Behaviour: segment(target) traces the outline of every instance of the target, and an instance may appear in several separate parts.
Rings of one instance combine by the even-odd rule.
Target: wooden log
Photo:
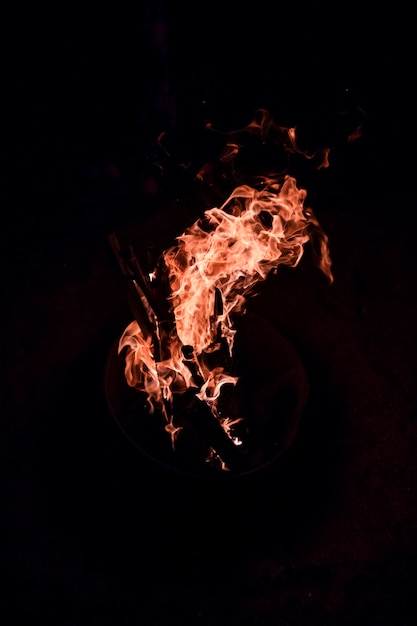
[[[195,389],[191,388],[184,394],[177,397],[174,406],[174,414],[178,414],[182,419],[202,437],[207,444],[218,456],[225,465],[229,471],[238,473],[250,470],[250,463],[249,459],[226,433],[219,421],[212,412],[208,404],[197,397]]]

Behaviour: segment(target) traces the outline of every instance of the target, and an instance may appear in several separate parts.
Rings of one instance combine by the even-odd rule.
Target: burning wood
[[[205,222],[197,222],[178,237],[177,244],[164,252],[155,272],[154,284],[147,286],[136,260],[132,265],[132,250],[128,264],[112,238],[113,247],[118,255],[124,274],[134,285],[138,298],[132,310],[136,318],[125,331],[120,341],[120,351],[126,350],[126,378],[129,385],[147,393],[150,409],[162,411],[166,418],[166,428],[172,438],[173,446],[187,424],[197,430],[227,469],[241,469],[247,462],[225,426],[230,422],[230,416],[219,413],[218,406],[224,385],[236,385],[238,378],[233,371],[233,350],[236,331],[233,320],[244,313],[247,298],[267,276],[281,264],[297,266],[312,232],[318,236],[321,252],[321,268],[331,279],[330,266],[325,239],[311,210],[304,208],[305,191],[298,189],[293,179],[286,177],[281,186],[275,185],[258,190],[245,186],[237,188],[223,206],[206,211]],[[154,297],[157,290],[163,290],[163,296]],[[162,325],[159,315],[165,318]],[[271,219],[265,219],[265,211]]]
[[[112,233],[109,237],[109,241],[123,275],[127,280],[129,302],[133,315],[147,341],[149,338],[152,343],[155,353],[155,359],[159,361],[160,353],[160,345],[158,325],[158,319],[152,307],[149,302],[149,291],[147,283],[133,250],[132,245],[122,249],[116,234]]]
[[[163,258],[159,259],[158,266],[155,275],[153,287],[146,279],[132,246],[122,249],[116,234],[112,233],[109,237],[109,241],[123,275],[128,281],[128,297],[133,315],[146,342],[150,342],[153,349],[154,370],[157,371],[158,364],[169,358],[169,339],[176,335],[175,319],[169,304],[170,297],[168,272]],[[171,433],[173,444],[179,430],[185,426],[175,427],[173,420],[176,413],[201,435],[212,450],[230,468],[241,470],[246,466],[246,462],[233,441],[227,434],[208,406],[198,395],[205,382],[203,372],[191,346],[181,346],[184,362],[191,375],[190,386],[187,391],[172,399],[172,405],[164,399],[162,411],[167,421],[167,431]],[[224,344],[221,337],[221,328],[216,319],[222,310],[221,295],[217,289],[213,321],[215,328],[214,341],[212,352],[216,351],[224,357]],[[159,316],[155,313],[154,308],[158,311]],[[150,299],[154,306],[149,303]]]
[[[282,173],[278,176],[257,176],[255,185],[239,184],[220,206],[206,210],[203,216],[178,236],[175,244],[161,254],[154,270],[147,279],[131,245],[122,251],[116,235],[110,235],[110,242],[123,274],[128,281],[134,319],[125,330],[119,342],[119,353],[125,355],[125,375],[128,385],[146,395],[150,413],[159,412],[165,416],[165,429],[170,435],[174,449],[181,437],[181,431],[188,428],[194,429],[210,449],[209,459],[220,458],[223,469],[241,471],[250,466],[248,447],[235,437],[231,425],[244,421],[243,410],[241,415],[224,400],[224,391],[235,388],[240,376],[234,372],[235,320],[245,315],[247,299],[254,294],[262,282],[281,265],[296,267],[302,258],[306,244],[311,242],[318,253],[319,267],[331,282],[332,277],[327,238],[311,209],[305,206],[306,190],[298,188],[295,178]],[[312,159],[314,155],[297,149],[295,129],[290,129],[285,135],[284,148]],[[248,126],[251,135],[259,130],[264,141],[265,119]],[[318,167],[327,166],[327,151],[322,149]],[[226,159],[229,165],[238,151],[238,143],[234,143],[233,155]],[[269,128],[277,129],[269,119]]]

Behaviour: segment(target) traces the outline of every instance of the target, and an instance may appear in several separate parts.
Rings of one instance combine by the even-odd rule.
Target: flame
[[[256,139],[258,144],[262,146],[268,145],[273,147],[284,155],[297,155],[314,162],[316,169],[325,168],[329,166],[329,155],[330,149],[326,146],[309,150],[300,148],[298,143],[297,130],[295,127],[285,127],[277,124],[269,111],[264,109],[258,109],[255,114],[251,122],[242,129],[235,131],[224,133],[226,137],[226,142],[220,157],[221,162],[225,164],[229,162],[234,166],[236,157],[241,153],[245,146],[252,145],[248,138]],[[211,123],[207,123],[206,127],[214,132],[216,132]],[[208,167],[209,170],[212,165],[208,164],[201,169],[204,173]]]
[[[305,205],[307,191],[298,187],[295,177],[288,175],[270,175],[257,177],[255,185],[238,184],[223,203],[205,211],[204,215],[177,237],[175,244],[161,255],[169,277],[170,291],[169,300],[174,322],[164,339],[165,351],[162,360],[156,361],[155,339],[144,333],[135,320],[125,330],[119,341],[119,354],[125,350],[125,374],[128,385],[146,393],[151,413],[158,409],[166,418],[166,429],[174,446],[181,428],[174,423],[174,399],[192,389],[199,400],[207,404],[228,435],[232,438],[232,425],[239,421],[218,413],[218,402],[224,385],[236,385],[238,379],[231,370],[235,333],[234,318],[245,313],[248,298],[254,294],[262,282],[281,265],[296,267],[302,258],[306,244],[310,243],[317,254],[319,267],[331,282],[333,278],[327,238],[311,208]],[[298,149],[295,128],[285,129],[277,126],[267,112],[261,111],[243,132],[273,138],[287,152],[301,154],[309,159],[316,158],[318,168],[328,166],[328,149],[323,149],[313,154]],[[221,157],[223,163],[232,163],[235,172],[235,161],[243,142],[241,132],[230,135]],[[149,276],[149,282],[157,281],[158,273],[156,268]],[[197,175],[201,179],[208,171],[203,167]],[[235,438],[234,443],[240,445],[240,441]],[[185,359],[185,348],[189,353]]]
[[[214,406],[224,384],[236,384],[237,379],[218,366],[211,370],[199,357],[218,349],[218,336],[226,339],[229,355],[232,355],[235,336],[233,316],[244,312],[247,299],[267,276],[281,265],[295,267],[300,263],[306,243],[319,244],[319,266],[327,277],[332,281],[331,262],[328,250],[328,240],[311,209],[304,206],[306,191],[298,188],[294,178],[286,176],[282,184],[272,183],[260,190],[247,186],[237,187],[223,205],[206,211],[203,218],[197,221],[177,238],[177,244],[164,252],[163,257],[169,273],[172,292],[171,299],[176,329],[169,342],[169,358],[155,363],[152,341],[144,336],[137,322],[133,321],[125,330],[119,342],[119,353],[126,347],[125,372],[127,384],[147,393],[152,412],[157,407],[165,412],[175,393],[181,393],[195,384],[193,376],[184,359],[183,346],[192,346],[197,357],[194,361],[204,381],[196,396]],[[215,316],[216,294],[220,294],[220,313]],[[171,418],[167,413],[167,420],[171,423]]]
[[[310,209],[304,209],[305,190],[298,189],[294,178],[287,176],[280,188],[274,184],[260,191],[248,186],[239,186],[221,207],[205,211],[205,220],[197,222],[178,238],[178,245],[165,252],[164,257],[171,276],[172,298],[178,334],[183,344],[192,345],[198,355],[215,341],[211,320],[213,313],[216,287],[221,292],[223,311],[218,320],[223,336],[228,340],[230,351],[233,347],[234,332],[231,320],[233,313],[242,311],[246,299],[257,285],[280,265],[297,266],[303,254],[304,246],[310,239],[310,225],[319,228],[318,223]],[[321,267],[331,280],[330,259],[327,250],[327,237],[321,232]]]

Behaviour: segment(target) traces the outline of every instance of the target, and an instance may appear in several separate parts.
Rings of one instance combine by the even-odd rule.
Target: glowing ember
[[[255,185],[239,184],[221,205],[205,211],[204,215],[178,237],[175,245],[162,253],[159,265],[145,278],[144,293],[140,292],[149,322],[149,329],[134,320],[125,330],[119,342],[119,354],[125,349],[125,374],[128,385],[146,394],[150,413],[157,411],[163,415],[166,430],[174,446],[182,427],[177,422],[175,406],[176,400],[191,393],[193,402],[201,402],[208,408],[233,446],[241,447],[244,442],[234,429],[243,420],[221,401],[224,388],[236,385],[238,381],[233,365],[233,355],[236,331],[235,318],[244,314],[247,300],[270,273],[276,272],[280,265],[296,267],[303,256],[305,245],[310,242],[318,253],[318,265],[331,282],[332,277],[327,238],[311,209],[305,206],[307,191],[298,188],[295,178],[287,174],[269,175],[258,178]],[[276,127],[265,113],[247,127],[246,132],[263,134],[273,131],[274,141],[283,143],[285,151],[313,157],[297,148],[295,130]],[[164,281],[168,288],[165,311],[153,306],[152,299]],[[232,161],[239,151],[239,141],[230,141],[223,153],[223,162]],[[218,456],[222,469],[229,469],[219,450],[210,449],[209,461]],[[318,167],[327,165],[327,150],[322,150]]]

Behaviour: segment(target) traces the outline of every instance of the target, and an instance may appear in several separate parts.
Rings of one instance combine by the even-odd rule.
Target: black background
[[[253,6],[199,5],[142,2],[134,6],[107,5],[88,12],[85,6],[61,5],[46,10],[40,6],[5,13],[2,25],[1,224],[3,398],[1,452],[1,607],[5,623],[81,625],[102,624],[266,624],[270,625],[413,624],[415,619],[416,547],[416,386],[415,195],[416,81],[413,18],[400,4],[368,10],[358,3],[327,7],[257,3]],[[267,108],[283,126],[295,126],[310,145],[330,145],[330,167],[308,177],[311,202],[330,239],[336,280],[330,288],[308,264],[269,283],[254,305],[294,341],[303,357],[312,383],[312,395],[298,442],[286,457],[264,475],[222,485],[181,479],[152,466],[125,443],[108,413],[103,390],[103,370],[108,350],[129,317],[122,284],[107,245],[107,235],[116,230],[156,228],[161,209],[185,193],[189,179],[174,168],[161,172],[154,137],[168,129],[179,160],[204,160],[205,121],[225,131],[249,124],[257,108]],[[345,139],[358,118],[363,122],[362,137],[353,144]],[[162,80],[169,81],[169,99],[159,100]],[[154,37],[166,30],[165,48]]]

